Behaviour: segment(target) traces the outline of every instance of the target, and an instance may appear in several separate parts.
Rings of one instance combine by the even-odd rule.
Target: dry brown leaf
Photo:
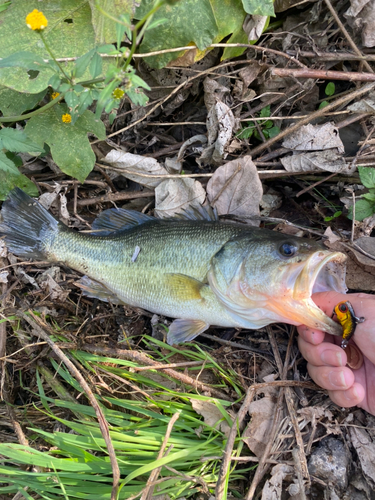
[[[368,254],[373,256],[373,258],[367,256],[363,254],[359,251],[353,250],[354,253],[358,261],[362,264],[366,266],[375,267],[375,237],[361,237],[353,242]]]
[[[263,391],[265,395],[263,398],[252,402],[249,406],[248,412],[251,416],[251,420],[243,434],[243,439],[251,451],[259,458],[263,455],[264,450],[268,442],[270,430],[272,426],[276,403],[276,394],[278,390],[271,386]],[[266,382],[270,382],[274,381],[276,377],[275,374],[269,374],[262,379]]]
[[[191,403],[194,410],[203,417],[206,424],[214,428],[218,428],[222,432],[228,437],[230,432],[231,427],[229,425],[226,420],[223,420],[223,416],[222,414],[216,405],[208,401],[201,400],[191,399]]]
[[[348,20],[350,25],[359,31],[362,37],[362,45],[365,47],[371,47],[375,46],[375,0],[351,0],[351,6],[344,15]]]
[[[205,191],[200,182],[190,178],[182,179],[169,179],[164,181],[157,186],[155,190],[155,211],[159,218],[168,218],[190,207],[198,207],[204,203],[206,195]]]
[[[346,284],[348,288],[353,290],[370,291],[375,290],[375,271],[374,267],[366,266],[357,262],[350,252],[349,253],[346,246],[342,245],[340,241],[336,241],[335,243],[331,243],[327,240],[323,242],[327,247],[335,251],[339,251],[344,253],[347,255],[346,272]]]
[[[346,163],[342,155],[333,150],[326,150],[324,151],[320,151],[305,153],[295,153],[292,155],[281,158],[281,162],[285,169],[290,172],[299,172],[303,171],[305,172],[321,170],[332,172],[343,172],[347,173],[351,172],[350,164]]]
[[[105,158],[105,162],[115,167],[120,170],[126,170],[126,172],[121,172],[121,175],[138,183],[144,186],[151,187],[155,187],[163,181],[162,177],[158,178],[152,177],[149,178],[137,175],[137,173],[144,174],[160,175],[161,176],[168,174],[167,170],[155,159],[150,157],[145,157],[138,155],[124,152],[113,149],[109,152]]]
[[[322,125],[312,125],[310,124],[302,126],[298,131],[292,134],[283,141],[283,147],[294,150],[313,151],[323,150],[337,148],[338,152],[344,153],[344,146],[340,138],[338,129],[336,128],[334,124],[328,122]]]
[[[263,32],[266,26],[267,21],[269,20],[269,16],[253,15],[247,15],[244,21],[243,25],[243,29],[247,36],[249,41],[255,41],[259,39]]]
[[[358,455],[359,460],[364,474],[366,478],[370,480],[373,486],[375,486],[375,442],[371,438],[369,434],[365,429],[354,426],[349,428],[349,432],[352,443]]]
[[[218,168],[208,183],[207,188],[207,192],[210,204],[218,210],[219,215],[228,214],[233,214],[239,216],[259,216],[259,204],[262,197],[262,185],[255,165],[252,161],[250,155],[230,162]],[[250,224],[258,226],[260,222],[255,220]]]
[[[332,227],[328,226],[325,231],[324,234],[328,239],[328,242],[332,244],[336,242],[341,240],[341,237],[334,233],[331,228]]]
[[[293,467],[285,464],[280,463],[274,466],[271,471],[271,477],[266,482],[263,488],[261,500],[280,500],[282,497],[282,493],[286,490],[283,487],[283,482],[288,475],[291,479],[292,474],[293,476],[294,471]]]

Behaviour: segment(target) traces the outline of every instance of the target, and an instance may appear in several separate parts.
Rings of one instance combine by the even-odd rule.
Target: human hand
[[[345,295],[335,292],[323,292],[312,295],[313,301],[330,317],[334,308],[341,301],[349,300],[352,305],[357,317],[364,317],[365,321],[357,325],[354,335],[352,339],[363,354],[364,362],[359,369],[353,370],[346,366],[347,362],[347,353],[340,347],[341,339],[320,331],[311,329],[303,325],[298,327],[299,336],[298,342],[301,353],[308,362],[307,369],[314,382],[328,391],[329,395],[333,402],[342,407],[349,407],[357,405],[375,416],[375,295],[357,293]]]

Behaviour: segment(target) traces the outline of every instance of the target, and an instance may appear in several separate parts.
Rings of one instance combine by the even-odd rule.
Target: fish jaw
[[[244,263],[240,264],[233,278],[225,291],[219,285],[214,272],[208,274],[209,283],[217,297],[229,311],[247,321],[250,328],[259,328],[275,322],[283,322],[297,326],[303,324],[311,328],[318,329],[337,336],[342,336],[342,328],[321,310],[314,302],[311,297],[313,293],[323,291],[336,291],[340,293],[346,293],[345,276],[345,266],[346,256],[339,252],[333,252],[323,250],[315,252],[305,260],[301,261],[297,260],[283,267],[277,267],[269,279],[267,286],[252,283],[251,278],[246,276]]]

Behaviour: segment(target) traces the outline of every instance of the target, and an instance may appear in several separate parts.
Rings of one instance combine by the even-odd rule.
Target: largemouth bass
[[[17,187],[4,203],[1,212],[0,237],[4,237],[8,249],[18,257],[60,262],[85,275],[79,284],[87,295],[116,303],[123,303],[176,319],[170,325],[167,341],[172,344],[191,340],[207,329],[210,325],[256,329],[275,322],[284,322],[294,325],[302,324],[336,335],[342,335],[342,328],[316,306],[311,297],[312,293],[333,290],[345,294],[345,255],[339,252],[331,252],[315,241],[282,234],[268,230],[214,220],[194,220],[190,212],[185,220],[174,219],[162,220],[137,212],[121,209],[104,210],[93,225],[93,233],[78,232],[57,221],[47,210]]]

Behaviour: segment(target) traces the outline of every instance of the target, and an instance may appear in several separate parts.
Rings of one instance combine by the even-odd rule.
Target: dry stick
[[[105,356],[110,356],[128,360],[153,367],[154,365],[159,366],[160,364],[142,353],[135,351],[128,350],[107,348],[107,347],[94,346],[90,344],[84,344],[79,348],[85,351]],[[193,387],[197,390],[210,393],[216,397],[227,401],[231,401],[231,398],[226,394],[216,389],[194,379],[180,372],[178,372],[172,369],[165,368],[163,372],[173,378],[185,384]]]
[[[306,500],[307,497],[306,497],[304,484],[303,479],[303,473],[300,460],[299,459],[298,449],[294,448],[292,451],[292,455],[294,460],[294,464],[298,481],[299,487],[300,487],[299,491],[299,495],[301,500]]]
[[[27,314],[22,312],[20,315],[36,332],[39,337],[46,341],[53,351],[62,361],[81,386],[95,411],[101,432],[107,447],[108,452],[112,469],[113,479],[113,484],[111,494],[111,500],[116,500],[120,477],[120,472],[115,453],[114,447],[110,437],[108,424],[100,407],[89,386],[76,367],[63,352],[60,348],[56,346],[44,329],[46,326],[30,309]]]
[[[363,55],[354,42],[338,16],[330,1],[331,0],[325,0],[325,2],[327,6],[335,20],[340,29],[346,38],[349,44],[352,48],[355,53],[360,56],[364,56]],[[364,65],[369,72],[373,74],[373,70],[371,66],[369,65],[367,61],[364,61]]]
[[[225,480],[231,460],[231,456],[237,432],[241,425],[247,413],[249,406],[257,392],[272,387],[303,387],[317,390],[321,388],[310,382],[305,382],[289,380],[282,380],[280,381],[268,382],[255,384],[249,387],[246,396],[242,405],[231,428],[223,455],[223,458],[220,470],[217,484],[215,492],[216,496],[216,500],[225,500],[224,494]]]
[[[179,85],[168,95],[163,99],[157,103],[141,118],[133,122],[127,126],[107,136],[107,139],[126,131],[140,123],[144,120],[174,95],[178,93],[181,89],[190,84],[194,79],[200,78],[204,75],[216,70],[229,66],[240,64],[250,63],[252,61],[232,61],[230,62],[221,64],[198,73],[198,74],[191,77]],[[249,48],[263,52],[269,52],[277,54],[282,56],[288,59],[294,59],[281,52],[271,49],[266,49],[259,47],[254,46],[250,46],[246,44],[234,44],[236,46],[241,46]],[[228,47],[233,44],[213,44],[212,46],[217,47]],[[92,144],[102,141],[98,140],[91,143]],[[295,60],[295,62],[303,66],[302,64]]]
[[[89,198],[85,199],[77,200],[77,206],[86,206],[98,203],[117,202],[115,201],[128,200],[138,198],[147,198],[154,197],[154,192],[151,191],[147,192],[141,191],[143,192],[133,191],[135,192],[115,193],[110,193],[100,196],[93,198]]]
[[[169,368],[185,367],[192,366],[198,366],[202,365],[202,361],[193,361],[189,362],[171,363],[165,365],[163,364],[155,365],[151,367],[148,366],[144,367],[132,367],[129,371],[136,372],[146,371],[153,370],[157,370]]]
[[[375,82],[364,84],[361,88],[357,89],[351,93],[340,98],[323,108],[318,110],[296,124],[284,130],[279,134],[253,149],[250,153],[254,158],[256,156],[273,144],[290,135],[295,132],[304,125],[311,122],[317,118],[321,117],[328,111],[330,111],[337,107],[347,103],[367,93],[375,88]]]
[[[276,76],[285,77],[304,78],[325,79],[332,80],[355,81],[375,81],[375,73],[352,72],[348,72],[325,70],[321,70],[306,68],[301,69],[289,68],[271,68],[271,74]]]
[[[351,60],[366,61],[375,61],[375,55],[373,54],[360,55],[354,54],[350,52],[325,52],[315,51],[317,52],[291,50],[287,50],[286,53],[291,56],[296,57],[296,56],[308,58],[312,58],[317,61],[346,61]]]
[[[150,475],[146,484],[146,488],[143,493],[140,500],[151,500],[153,496],[154,488],[155,487],[150,484],[154,483],[161,470],[162,467],[158,467],[152,471]],[[173,427],[180,415],[179,413],[175,413],[170,420],[168,424],[164,439],[161,447],[157,456],[157,460],[161,459],[163,456]]]

